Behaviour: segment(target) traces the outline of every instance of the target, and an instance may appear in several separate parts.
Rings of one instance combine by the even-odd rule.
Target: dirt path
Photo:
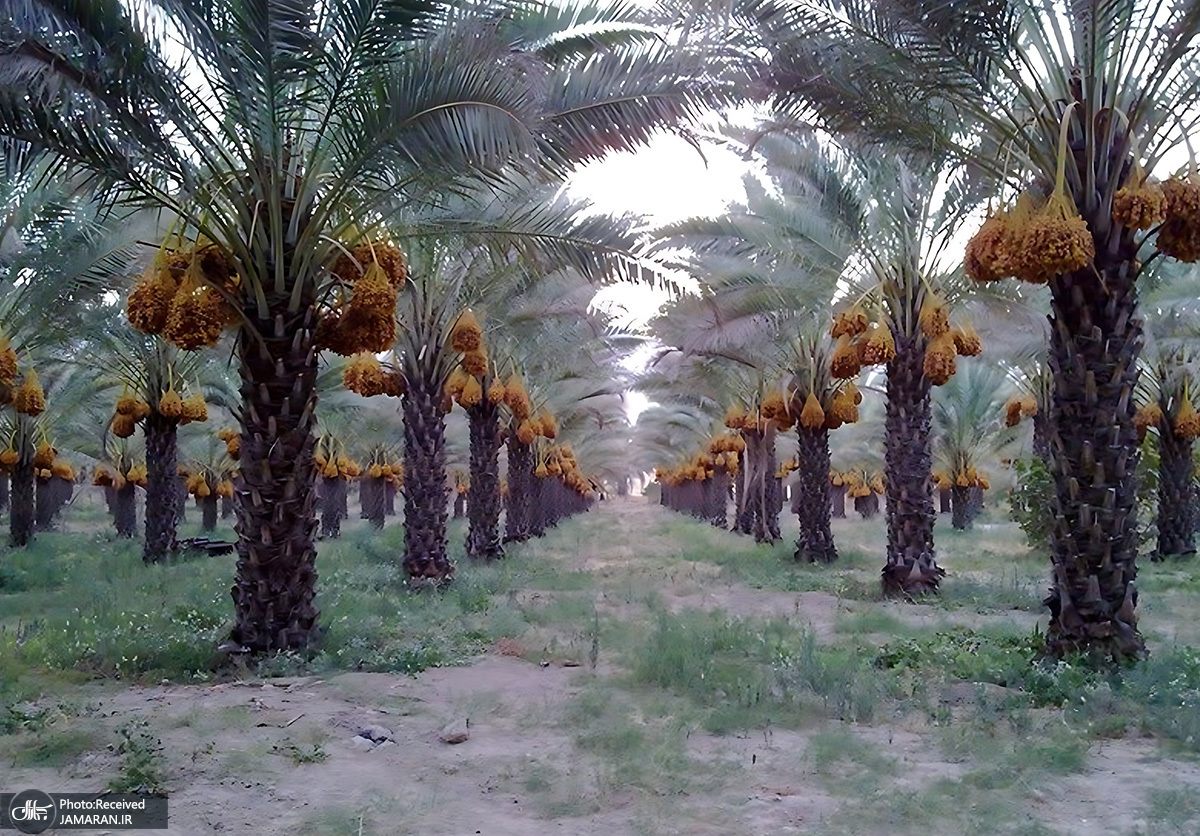
[[[604,758],[581,744],[581,729],[621,687],[619,670],[603,657],[598,668],[537,664],[497,648],[466,667],[429,670],[415,677],[373,673],[120,689],[114,684],[84,689],[89,708],[83,722],[109,731],[128,721],[145,721],[161,741],[167,764],[173,836],[320,834],[388,834],[521,836],[615,834],[961,833],[969,816],[988,821],[986,782],[968,756],[951,757],[944,743],[945,730],[910,714],[867,726],[818,719],[803,731],[767,728],[752,734],[716,736],[694,728],[664,731],[632,714],[646,736],[680,734],[693,778],[667,790],[630,789],[620,771],[621,751]],[[863,608],[829,593],[764,591],[721,579],[713,564],[681,555],[664,563],[654,555],[672,554],[673,544],[661,534],[664,512],[633,499],[602,505],[595,524],[622,532],[609,543],[581,539],[578,547],[556,552],[563,569],[586,570],[595,576],[594,607],[606,618],[634,617],[641,593],[653,591],[670,610],[722,610],[735,615],[780,617],[811,629],[822,643],[836,638],[838,617]],[[1143,812],[1156,790],[1200,793],[1200,766],[1165,758],[1151,741],[1120,740],[1093,747],[1081,772],[1009,790],[1020,805],[1002,811],[1006,829],[976,832],[1149,834]],[[1,785],[59,790],[94,790],[116,772],[118,756],[103,749],[85,754],[65,770],[2,767]],[[887,610],[907,624],[977,623],[981,615],[890,604]],[[468,721],[469,739],[456,745],[441,741],[440,733],[452,721]],[[930,806],[930,821],[910,809],[913,804]]]

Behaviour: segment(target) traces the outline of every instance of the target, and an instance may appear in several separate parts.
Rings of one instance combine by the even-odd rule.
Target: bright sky
[[[646,217],[647,229],[692,217],[720,214],[729,203],[746,199],[742,179],[749,168],[739,155],[723,147],[706,144],[702,154],[686,141],[674,135],[661,135],[642,151],[612,155],[604,160],[587,166],[572,178],[571,191],[590,199],[598,211],[619,215],[630,213]],[[666,291],[643,285],[620,284],[601,289],[593,303],[612,314],[618,324],[633,327],[643,326],[669,297]],[[633,391],[627,403],[627,413],[631,422],[649,405],[645,396]]]
[[[744,200],[745,194],[741,181],[748,166],[736,153],[722,147],[706,144],[703,155],[683,139],[673,135],[662,135],[640,152],[615,154],[584,168],[572,178],[571,191],[589,198],[600,213],[643,215],[648,229],[691,217],[718,214],[731,202]],[[644,286],[619,285],[604,289],[598,295],[595,303],[612,311],[620,322],[637,326],[649,319],[668,297],[664,291]]]

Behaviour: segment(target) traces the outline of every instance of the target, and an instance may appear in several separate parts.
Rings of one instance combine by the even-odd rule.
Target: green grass
[[[15,766],[34,767],[65,768],[87,752],[103,748],[105,743],[99,730],[94,724],[60,724],[35,731],[0,739],[0,753]]]
[[[29,550],[0,552],[0,562],[18,582],[0,597],[0,695],[24,693],[19,682],[41,671],[72,671],[114,679],[193,681],[210,679],[224,661],[214,651],[230,629],[233,557],[188,559],[169,565],[144,565],[137,543],[76,534],[42,533]],[[347,524],[342,539],[319,543],[317,603],[326,631],[320,646],[309,654],[286,654],[263,661],[256,672],[267,675],[338,669],[415,672],[434,666],[464,663],[500,637],[521,633],[532,623],[561,621],[592,612],[582,599],[552,598],[549,611],[516,613],[496,602],[515,587],[554,590],[581,588],[581,572],[558,572],[533,548],[514,548],[506,560],[490,564],[474,564],[461,553],[461,531],[455,526],[453,555],[459,566],[457,582],[444,592],[408,590],[398,563],[402,550],[402,530],[397,525],[377,533],[365,525]]]
[[[703,725],[712,732],[727,733],[772,725],[804,725],[816,714],[854,721],[870,720],[881,695],[886,677],[871,669],[864,657],[849,650],[819,646],[811,634],[784,619],[735,619],[720,613],[687,612],[676,614],[660,612],[646,641],[632,651],[628,664],[633,682],[663,688],[688,699],[704,714]]]
[[[841,559],[831,567],[795,563],[790,540],[768,546],[653,508],[629,522],[612,513],[590,513],[563,523],[543,539],[511,547],[503,561],[477,565],[462,554],[463,525],[452,524],[450,543],[458,578],[444,591],[410,591],[399,568],[403,530],[393,522],[381,533],[352,518],[339,539],[318,544],[318,606],[325,632],[318,648],[230,666],[213,652],[230,628],[233,558],[193,558],[162,566],[144,566],[138,544],[77,532],[43,534],[28,551],[0,550],[0,760],[15,767],[63,770],[90,751],[124,747],[116,781],[158,783],[171,773],[136,728],[113,744],[115,723],[89,714],[79,685],[96,678],[112,691],[129,683],[200,682],[229,678],[364,670],[411,674],[432,666],[467,664],[500,638],[516,639],[527,662],[578,661],[566,702],[548,710],[515,707],[487,691],[457,706],[483,724],[513,725],[569,740],[568,752],[513,753],[495,779],[540,818],[589,816],[626,804],[634,832],[669,832],[720,805],[732,824],[742,814],[750,760],[713,755],[748,739],[789,740],[798,784],[807,776],[837,803],[834,815],[805,823],[823,833],[931,832],[1047,836],[1051,831],[1029,813],[1031,795],[1087,771],[1092,751],[1115,738],[1148,736],[1160,742],[1162,758],[1200,754],[1200,653],[1171,638],[1188,636],[1200,594],[1200,563],[1146,564],[1139,571],[1144,629],[1158,639],[1148,660],[1124,671],[1097,673],[1074,659],[1050,664],[1037,658],[1043,637],[1032,629],[1049,567],[1025,547],[1020,532],[994,515],[975,532],[954,532],[941,519],[937,531],[938,561],[950,571],[940,595],[912,604],[878,602],[883,520],[835,522]],[[237,776],[332,768],[337,742],[298,733],[211,754],[218,775]],[[439,806],[435,787],[420,786],[404,797],[355,808],[313,810],[309,831],[358,833],[388,832],[388,810],[412,811],[411,832],[420,832]],[[1166,785],[1146,796],[1140,815],[1145,835],[1195,832],[1200,813],[1183,786]],[[164,735],[185,728],[198,746],[231,728],[253,738],[258,715],[239,705],[153,720]],[[386,707],[398,716],[442,714],[443,706],[410,703],[399,695]],[[384,706],[379,693],[354,694],[352,677],[332,697],[363,706]],[[692,610],[693,605],[758,598],[761,611]],[[920,730],[918,748],[891,749],[891,730]],[[800,598],[793,613],[787,592],[828,593]],[[920,768],[939,763],[954,777]],[[834,621],[807,627],[809,617]]]

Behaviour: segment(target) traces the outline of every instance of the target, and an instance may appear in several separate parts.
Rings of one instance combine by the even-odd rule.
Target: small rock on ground
[[[465,718],[455,720],[443,727],[439,735],[439,740],[448,744],[458,744],[464,742],[469,738],[468,720]]]

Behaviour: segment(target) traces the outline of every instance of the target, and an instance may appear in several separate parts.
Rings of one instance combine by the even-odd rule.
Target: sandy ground
[[[925,721],[906,716],[874,725],[844,725],[830,720],[805,731],[773,730],[723,737],[689,730],[685,749],[706,777],[699,785],[662,795],[623,786],[619,775],[607,774],[595,754],[580,750],[567,706],[599,679],[620,675],[603,660],[598,669],[526,661],[500,646],[467,667],[429,670],[415,677],[372,673],[120,689],[109,683],[89,695],[89,721],[108,730],[131,718],[145,719],[161,738],[168,765],[172,836],[223,834],[390,834],[524,836],[551,834],[773,834],[845,832],[899,833],[891,824],[869,818],[849,831],[837,822],[854,821],[855,773],[817,768],[811,750],[816,734],[848,734],[888,761],[887,792],[912,795],[940,781],[959,782],[970,769],[967,761],[948,757]],[[1088,751],[1086,771],[1024,789],[1025,817],[1033,832],[1086,835],[1147,833],[1140,816],[1152,791],[1170,786],[1200,793],[1200,766],[1168,757],[1153,740],[1107,740]],[[696,608],[788,618],[828,639],[847,603],[822,592],[785,593],[751,589],[719,580],[706,567],[675,573],[687,582],[666,582],[660,592],[671,610]],[[104,750],[86,754],[66,770],[22,769],[0,763],[0,786],[60,791],[92,791],[116,771],[117,754]],[[635,499],[596,512],[622,514],[622,526],[652,526],[660,512]],[[911,605],[891,608],[904,621],[937,623],[1008,616],[955,615]],[[575,567],[602,573],[622,558],[583,551]],[[455,745],[438,739],[447,723],[468,720],[469,739]],[[622,603],[597,595],[597,609],[618,616]],[[698,592],[695,577],[710,572]]]

